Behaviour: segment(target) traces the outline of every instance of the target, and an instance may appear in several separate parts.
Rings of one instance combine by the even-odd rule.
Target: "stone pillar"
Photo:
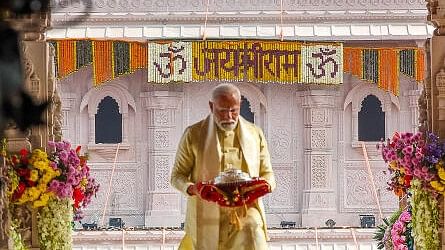
[[[422,43],[425,50],[425,62],[427,66],[425,69],[425,79],[423,82],[424,87],[421,94],[418,99],[419,113],[418,121],[419,123],[419,131],[425,132],[432,131],[431,124],[431,111],[430,113],[431,107],[431,74],[429,65],[431,65],[430,44],[430,40],[427,40],[423,43]]]
[[[81,141],[71,132],[77,130],[75,123],[76,116],[72,113],[76,103],[77,95],[73,93],[64,93],[60,100],[61,104],[60,110],[61,114],[57,114],[58,119],[60,119],[61,129],[61,134],[63,134],[63,138],[68,140],[72,142],[72,143]],[[92,135],[88,135],[88,142],[92,141],[94,144],[94,133],[92,139],[89,137]],[[93,124],[89,123],[89,128],[94,128],[94,121],[93,119]],[[79,136],[78,133],[77,133],[77,137]],[[94,119],[94,114],[92,118]],[[89,120],[91,117],[89,115]],[[91,130],[88,131],[91,132]]]
[[[90,109],[92,110],[89,109],[89,129],[88,133],[89,137],[88,144],[93,145],[95,144],[95,115],[94,110]]]
[[[431,40],[430,48],[431,72],[431,93],[430,91],[431,106],[428,106],[432,127],[432,131],[438,134],[441,139],[445,138],[445,0],[427,0],[428,16],[428,20],[432,22],[436,29],[435,29],[434,34]],[[440,201],[441,214],[440,229],[442,245],[442,249],[445,249],[445,238],[444,223],[445,217],[444,200]]]
[[[123,115],[122,124],[123,128],[122,143],[128,143],[128,132],[129,134],[128,127],[128,122],[129,118],[128,111],[127,113],[123,113]]]
[[[177,119],[176,115],[179,107],[182,101],[182,94],[174,93],[167,91],[152,91],[141,94],[146,111],[147,116],[147,121],[146,125],[148,142],[148,150],[147,154],[148,164],[147,176],[148,184],[146,203],[145,222],[145,226],[155,227],[180,226],[182,221],[181,216],[180,195],[172,188],[169,182],[170,174],[174,161],[177,146],[177,142],[173,141],[177,136],[179,131],[177,124],[182,124]]]
[[[303,196],[302,226],[324,226],[326,220],[331,219],[332,215],[336,211],[335,199],[335,195],[333,187],[334,183],[333,168],[332,164],[333,160],[333,127],[334,97],[331,90],[311,90],[303,92],[303,103],[304,145],[304,164],[305,172]]]
[[[421,94],[421,90],[411,90],[407,93],[408,99],[410,116],[411,118],[409,131],[418,131],[419,129],[419,118],[420,114],[419,105],[419,97]]]
[[[50,100],[54,91],[54,85],[53,66],[50,62],[51,55],[48,45],[44,40],[44,33],[50,22],[49,15],[44,13],[16,16],[2,10],[2,20],[5,24],[19,32],[21,43],[21,56],[23,68],[23,76],[25,89],[33,98],[38,103]],[[7,136],[11,144],[8,143],[8,148],[14,151],[18,148],[26,147],[29,148],[46,147],[48,139],[53,137],[55,122],[53,122],[51,108],[50,106],[42,115],[42,120],[45,120],[44,124],[30,128],[26,133],[21,133],[12,126],[7,127],[9,131]],[[24,231],[22,235],[30,249],[38,249],[37,229],[35,222],[35,214],[31,215],[29,210],[25,209],[24,213],[16,213],[17,217],[22,218]],[[56,105],[54,102],[50,104]],[[52,111],[58,112],[56,109]]]

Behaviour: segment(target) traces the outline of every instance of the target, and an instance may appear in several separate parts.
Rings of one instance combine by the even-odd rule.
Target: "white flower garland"
[[[73,216],[72,199],[64,199],[60,200],[56,199],[51,199],[48,203],[48,205],[41,208],[37,216],[37,226],[39,233],[40,250],[72,250],[72,222]]]
[[[301,50],[302,62],[301,66],[302,70],[302,82],[305,83],[328,84],[341,84],[343,80],[343,48],[342,44],[335,45],[322,44],[318,45],[302,45]],[[321,57],[314,57],[313,54],[320,54]]]
[[[412,232],[414,239],[415,244],[419,249],[426,250],[435,250],[440,249],[439,232],[439,213],[438,202],[429,192],[422,189],[421,184],[418,180],[413,180],[411,183],[411,191],[412,195],[410,203],[412,207]]]
[[[174,42],[162,44],[156,43],[148,43],[148,82],[160,83],[179,82],[192,82],[192,47],[191,42]],[[179,52],[173,52],[172,50],[177,51]]]

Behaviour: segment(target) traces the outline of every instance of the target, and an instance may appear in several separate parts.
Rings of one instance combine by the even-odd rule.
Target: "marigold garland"
[[[130,42],[130,71],[133,72],[139,69],[147,68],[148,57],[147,44],[143,44],[135,42]]]
[[[104,82],[114,79],[114,72],[113,67],[114,63],[113,56],[113,50],[112,41],[93,41],[93,69],[94,85],[97,86]]]
[[[414,64],[416,68],[415,73],[415,80],[419,82],[424,80],[425,68],[425,55],[423,50],[418,49],[416,50],[415,51],[415,59],[416,57]]]
[[[62,40],[58,42],[57,50],[58,60],[57,58],[58,65],[57,70],[58,68],[58,77],[61,78],[66,76],[76,71],[76,41],[74,40]]]
[[[397,51],[393,49],[379,49],[378,52],[379,63],[378,64],[378,87],[381,89],[392,92],[394,95],[399,96],[399,70],[397,56]]]

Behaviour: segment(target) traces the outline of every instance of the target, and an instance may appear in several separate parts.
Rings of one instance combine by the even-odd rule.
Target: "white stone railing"
[[[309,228],[307,229],[271,229],[269,232],[271,239],[269,246],[270,250],[346,250],[377,250],[376,242],[372,239],[375,229],[349,228],[321,229]],[[133,250],[176,250],[184,233],[183,231],[171,230],[161,230],[120,231],[79,231],[73,232],[74,245],[73,250],[114,250],[118,249]]]

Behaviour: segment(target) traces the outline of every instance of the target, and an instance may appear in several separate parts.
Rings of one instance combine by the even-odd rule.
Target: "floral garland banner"
[[[167,43],[149,43],[148,46],[148,76],[147,78],[149,82],[161,83],[178,82],[188,82],[192,81],[192,70],[191,66],[192,58],[192,42],[169,42]]]
[[[305,45],[307,44],[301,46],[302,56],[302,63],[303,67],[302,82],[307,83],[330,84],[341,84],[343,81],[343,71],[342,66],[343,55],[342,53],[343,49],[342,44],[328,45],[330,44],[320,45]]]
[[[105,82],[113,79],[119,76],[132,73],[139,69],[147,68],[147,47],[146,43],[118,41],[66,40],[49,41],[55,49],[55,65],[57,78],[60,79],[78,71],[82,67],[93,65],[95,78],[94,79],[94,85],[99,85]]]
[[[147,68],[148,49],[147,44],[143,44],[134,42],[130,42],[130,71],[133,72],[139,69],[142,69]]]
[[[76,42],[76,69],[78,69],[82,67],[87,66],[91,64],[93,59],[92,42],[93,41],[85,40],[81,40]]]
[[[378,52],[378,78],[377,83],[379,88],[390,92],[397,96],[399,95],[399,67],[397,57],[397,51],[392,49],[379,49]]]
[[[373,49],[369,48],[361,48],[345,47],[343,60],[344,72],[349,73],[362,79],[378,85],[379,88],[392,93],[397,96],[399,95],[399,72],[413,78],[417,81],[420,82],[424,80],[425,63],[425,56],[423,50],[419,49],[378,48]]]
[[[334,44],[310,44],[295,42],[261,41],[202,41],[200,42],[193,42],[193,81],[213,80],[242,81],[256,82],[303,83],[340,84],[342,81],[341,65],[342,61],[342,45],[338,43]]]
[[[76,71],[77,59],[76,41],[70,40],[61,40],[63,41],[58,41],[56,48],[57,58],[57,74],[58,78],[66,76]]]
[[[93,73],[94,85],[96,86],[101,83],[114,79],[115,73],[113,68],[115,64],[113,58],[113,43],[108,41],[93,41]]]
[[[94,70],[94,85],[96,86],[120,76],[132,73],[139,69],[148,68],[148,82],[160,83],[177,82],[193,82],[218,80],[237,81],[294,83],[340,84],[344,73],[348,73],[375,84],[381,89],[392,93],[397,96],[399,92],[399,74],[401,73],[420,81],[424,81],[425,61],[425,52],[421,49],[344,47],[339,43],[312,43],[268,41],[203,41],[187,42],[175,41],[140,43],[141,42],[78,40],[56,40],[51,42],[56,49],[55,68],[59,79],[76,72],[79,68],[93,64]]]
[[[118,76],[126,74],[128,74],[131,72],[130,67],[130,44],[125,42],[117,41],[113,43],[113,49],[114,53],[112,54],[113,58],[113,63],[114,76]]]

